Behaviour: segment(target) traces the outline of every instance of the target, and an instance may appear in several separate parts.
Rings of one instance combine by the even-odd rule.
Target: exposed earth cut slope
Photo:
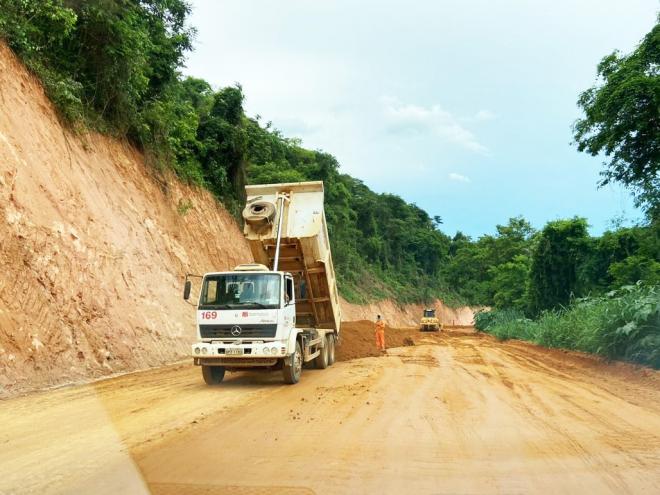
[[[3,396],[21,390],[170,362],[186,352],[194,335],[194,310],[181,299],[182,273],[228,268],[252,258],[238,226],[208,192],[183,185],[171,176],[154,174],[140,153],[125,143],[93,133],[77,135],[63,128],[37,80],[30,75],[6,46],[0,45],[0,383]]]

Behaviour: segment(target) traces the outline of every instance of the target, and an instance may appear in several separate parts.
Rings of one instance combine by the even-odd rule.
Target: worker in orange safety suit
[[[375,335],[377,348],[382,352],[386,352],[385,341],[385,324],[381,317],[381,315],[377,315],[375,326]]]

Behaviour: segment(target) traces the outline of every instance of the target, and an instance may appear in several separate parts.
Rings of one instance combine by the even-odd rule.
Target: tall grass
[[[660,286],[625,286],[602,297],[584,298],[573,301],[569,307],[545,312],[536,320],[527,319],[521,312],[510,310],[495,310],[476,314],[475,323],[478,329],[504,340],[513,338],[531,341],[542,346],[579,350],[604,356],[610,359],[621,359],[660,368]]]

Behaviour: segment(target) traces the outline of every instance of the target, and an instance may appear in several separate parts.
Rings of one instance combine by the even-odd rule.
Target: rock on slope
[[[93,133],[76,135],[62,126],[36,78],[32,77],[6,46],[0,47],[0,397],[26,390],[169,362],[185,355],[194,336],[194,309],[182,301],[181,294],[184,273],[228,268],[252,258],[238,226],[208,192],[183,185],[171,176],[155,174],[144,162],[142,155],[125,143]]]

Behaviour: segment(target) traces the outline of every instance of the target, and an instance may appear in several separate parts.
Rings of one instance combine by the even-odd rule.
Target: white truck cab
[[[338,341],[340,316],[338,299],[323,210],[323,188],[321,182],[246,186],[248,203],[243,213],[246,222],[244,232],[257,263],[239,265],[233,271],[206,273],[202,278],[197,307],[197,341],[192,347],[193,364],[201,366],[206,384],[219,384],[227,371],[238,371],[248,369],[281,370],[286,383],[298,383],[304,362],[314,361],[317,368],[325,368],[335,362],[335,345]],[[186,276],[184,298],[189,300],[192,283]],[[273,264],[273,271],[265,264]]]

